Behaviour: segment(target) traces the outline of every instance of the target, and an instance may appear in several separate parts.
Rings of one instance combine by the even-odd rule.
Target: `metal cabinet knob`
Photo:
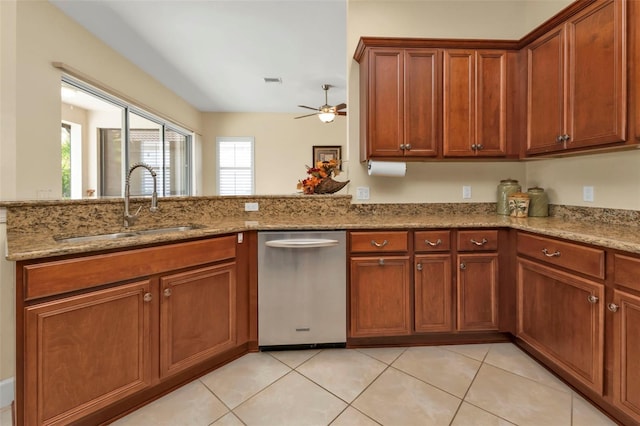
[[[461,270],[465,270],[466,268],[466,264],[464,263],[460,263],[460,268]]]
[[[411,144],[406,144],[405,147],[406,150],[411,150],[412,146]]]
[[[144,302],[150,302],[152,299],[152,294],[150,293],[145,293],[143,297]]]
[[[163,293],[165,297],[167,297],[171,296],[172,292],[171,288],[166,288]]]
[[[381,258],[378,260],[378,264],[381,266],[384,266],[385,264],[385,262],[383,258]]]
[[[619,305],[618,305],[614,303],[609,303],[607,306],[610,311],[613,312],[617,312],[619,309]]]
[[[556,142],[558,143],[562,143],[564,142],[564,138],[563,135],[558,135],[556,138]]]
[[[416,267],[416,268],[418,271],[422,271],[423,269],[423,267],[421,263],[418,263]]]
[[[592,304],[596,304],[599,300],[599,298],[597,296],[593,295],[589,295],[587,298],[588,302]]]
[[[482,144],[477,144],[476,146],[477,150],[482,150],[484,148]]]
[[[400,144],[400,148],[401,150],[405,150],[406,149],[406,145],[404,144]]]

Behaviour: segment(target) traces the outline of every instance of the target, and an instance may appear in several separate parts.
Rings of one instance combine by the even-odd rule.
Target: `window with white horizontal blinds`
[[[254,137],[217,137],[216,142],[217,164],[217,185],[218,195],[254,195]]]

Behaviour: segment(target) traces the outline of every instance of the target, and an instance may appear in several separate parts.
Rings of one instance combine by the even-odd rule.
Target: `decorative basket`
[[[340,190],[346,186],[350,182],[349,180],[342,182],[337,181],[332,179],[331,177],[327,177],[320,182],[314,189],[314,193],[319,194],[329,194],[334,193]]]

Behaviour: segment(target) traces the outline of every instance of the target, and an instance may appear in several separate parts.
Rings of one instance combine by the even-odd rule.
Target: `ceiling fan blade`
[[[342,103],[340,104],[339,104],[334,107],[336,111],[338,111],[347,107],[346,103]]]
[[[303,105],[298,105],[298,107],[300,107],[310,109],[315,111],[319,111],[319,108],[315,108]]]
[[[342,116],[346,116],[347,114],[347,112],[345,111],[338,111],[337,110],[336,115]]]
[[[311,114],[304,115],[302,116],[294,117],[294,119],[296,119],[308,117],[317,115],[317,113],[313,113]]]

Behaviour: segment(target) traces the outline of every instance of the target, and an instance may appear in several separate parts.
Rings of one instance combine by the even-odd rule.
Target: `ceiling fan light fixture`
[[[318,115],[319,119],[324,123],[329,123],[333,121],[334,121],[336,114],[333,112],[323,112],[319,114]]]

